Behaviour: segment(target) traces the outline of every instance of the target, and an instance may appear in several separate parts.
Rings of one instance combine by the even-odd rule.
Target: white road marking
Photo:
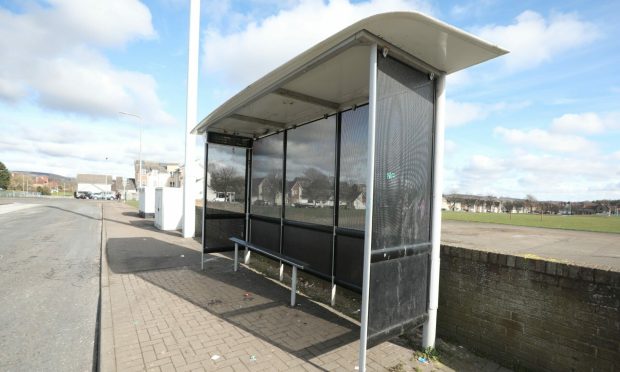
[[[39,206],[39,204],[28,204],[16,203],[13,203],[9,204],[4,204],[0,205],[0,215],[12,212],[29,208]]]

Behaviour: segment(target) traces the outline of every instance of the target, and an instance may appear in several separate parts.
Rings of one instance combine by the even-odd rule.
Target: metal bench
[[[303,269],[309,266],[307,263],[290,258],[279,253],[275,252],[238,238],[234,237],[228,238],[235,244],[234,255],[234,271],[238,271],[238,254],[239,246],[242,246],[249,250],[255,251],[274,259],[281,261],[281,262],[292,266],[291,293],[291,306],[295,306],[296,300],[297,274],[297,269]]]

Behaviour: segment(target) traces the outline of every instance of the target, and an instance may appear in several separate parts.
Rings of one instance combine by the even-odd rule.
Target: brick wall
[[[620,371],[620,273],[587,268],[541,260],[484,252],[468,249],[442,246],[441,258],[440,298],[438,318],[438,333],[440,337],[453,341],[504,365],[518,370],[581,371]]]

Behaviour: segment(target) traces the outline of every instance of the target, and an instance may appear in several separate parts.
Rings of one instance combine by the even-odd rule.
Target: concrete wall
[[[441,256],[440,298],[438,320],[438,332],[440,337],[452,341],[514,369],[562,371],[620,371],[620,273],[586,268],[558,263],[466,249],[443,246]]]

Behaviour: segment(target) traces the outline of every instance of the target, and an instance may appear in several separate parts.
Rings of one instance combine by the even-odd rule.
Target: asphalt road
[[[101,206],[98,202],[70,199],[1,199],[0,207],[0,371],[91,371],[93,366],[99,287],[101,225]],[[10,201],[20,204],[6,204]]]

